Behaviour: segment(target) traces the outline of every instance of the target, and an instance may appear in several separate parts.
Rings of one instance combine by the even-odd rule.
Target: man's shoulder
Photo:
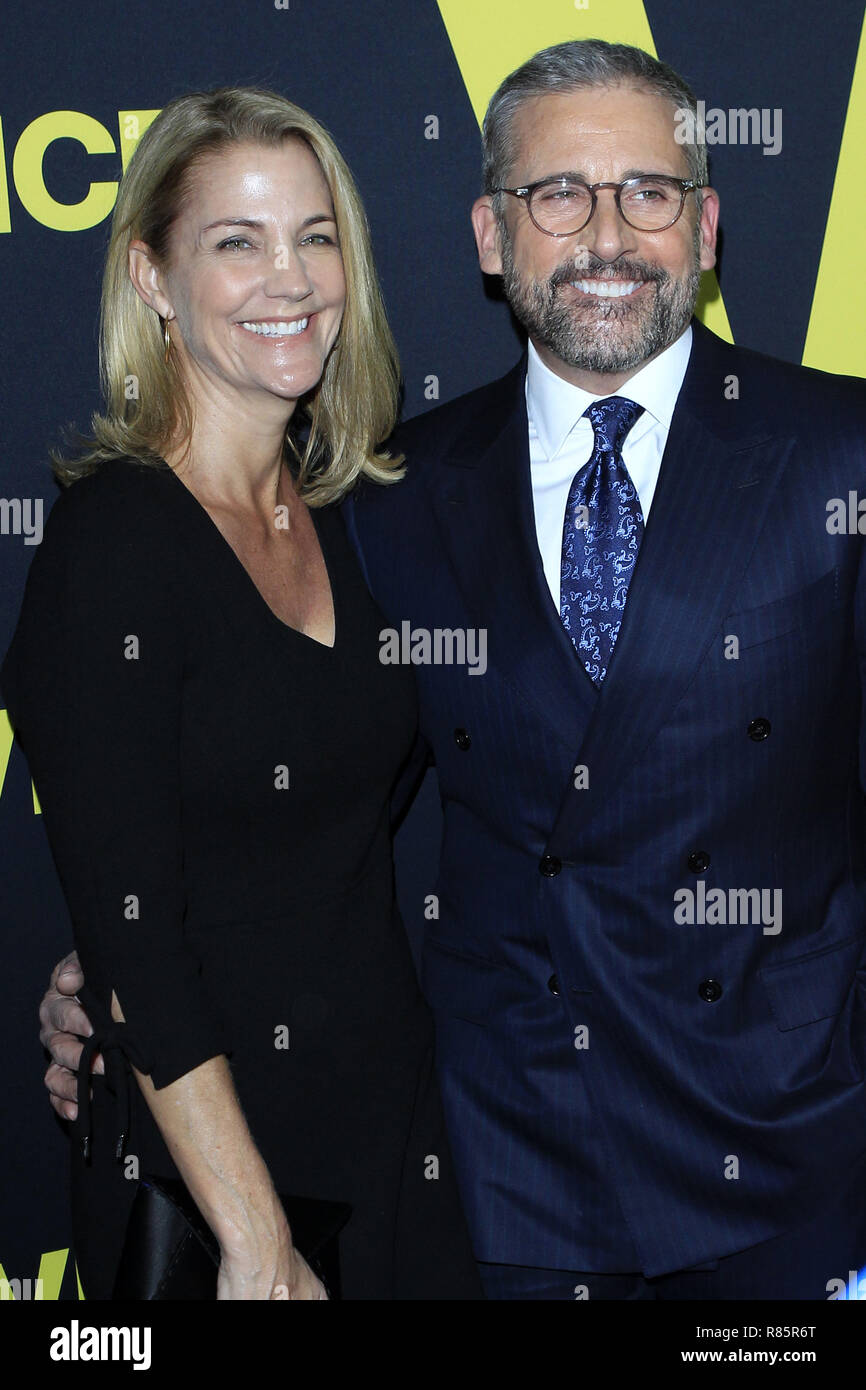
[[[405,456],[405,475],[400,481],[385,486],[363,478],[348,496],[345,509],[347,515],[358,509],[367,524],[383,507],[390,516],[395,509],[411,509],[427,496],[428,487],[440,476],[439,465],[465,455],[474,456],[492,440],[517,402],[525,373],[525,356],[504,376],[456,397],[400,424],[388,441],[389,454]],[[350,529],[355,523],[349,515]]]
[[[788,361],[749,347],[725,341],[698,323],[695,328],[699,356],[706,385],[718,392],[720,384],[716,377],[721,374],[726,400],[746,400],[751,409],[773,416],[777,414],[791,428],[808,428],[832,422],[835,428],[863,429],[866,424],[866,380],[857,376],[835,373]]]
[[[489,428],[502,420],[503,411],[513,405],[525,375],[525,355],[503,376],[458,396],[400,424],[395,432],[392,441],[394,448],[406,453],[410,463],[413,455],[441,454],[470,427]]]

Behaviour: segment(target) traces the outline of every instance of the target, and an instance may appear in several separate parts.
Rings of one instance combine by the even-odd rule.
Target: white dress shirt
[[[546,578],[558,613],[560,606],[562,536],[568,491],[575,476],[591,457],[594,441],[593,425],[582,414],[592,402],[608,397],[587,392],[556,375],[543,362],[530,341],[525,389],[528,416],[531,480],[537,537]],[[639,496],[644,519],[648,519],[673,412],[688,364],[693,334],[690,324],[677,340],[629,379],[617,393],[645,407],[626,437],[622,452],[623,460]]]

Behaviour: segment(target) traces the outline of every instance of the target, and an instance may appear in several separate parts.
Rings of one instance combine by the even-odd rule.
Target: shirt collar
[[[590,403],[607,397],[589,392],[566,381],[546,366],[530,340],[528,347],[528,362],[525,388],[528,414],[547,459],[553,460]],[[632,431],[631,438],[658,423],[668,430],[689,360],[693,335],[690,323],[678,339],[631,377],[619,393],[643,406],[645,412]]]

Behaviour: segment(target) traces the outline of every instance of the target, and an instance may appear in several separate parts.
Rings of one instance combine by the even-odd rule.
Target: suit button
[[[747,730],[750,739],[757,742],[762,741],[768,737],[771,731],[771,725],[769,720],[763,717],[752,719]]]
[[[709,979],[703,981],[699,984],[698,991],[700,997],[706,1002],[710,1003],[715,1002],[721,997],[723,990],[721,984],[715,980]]]
[[[467,730],[463,728],[457,728],[454,732],[455,741],[458,747],[462,750],[468,750],[471,744],[471,737]]]
[[[559,996],[561,992],[559,986],[558,978],[556,974],[553,974],[548,981],[548,989],[551,994],[555,996]]]
[[[694,851],[689,854],[687,863],[690,870],[698,874],[704,873],[708,868],[711,862],[710,855],[704,851]]]
[[[539,870],[542,875],[546,877],[552,877],[557,875],[561,870],[562,864],[558,857],[545,854],[539,862]]]

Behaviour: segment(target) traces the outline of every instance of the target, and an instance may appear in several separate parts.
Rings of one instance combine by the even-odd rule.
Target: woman
[[[398,463],[375,450],[396,420],[397,364],[376,281],[363,211],[349,172],[327,133],[311,117],[274,93],[226,88],[170,102],[144,134],[120,185],[103,284],[101,358],[107,409],[83,458],[55,463],[66,489],[52,509],[2,676],[3,693],[32,770],[87,980],[86,1004],[107,1074],[93,1079],[93,1116],[79,1115],[73,1162],[75,1252],[86,1297],[110,1298],[137,1176],[181,1177],[220,1243],[219,1299],[325,1298],[324,1288],[294,1246],[278,1192],[350,1202],[354,1211],[339,1241],[345,1298],[480,1297],[433,1081],[431,1028],[394,901],[388,806],[391,787],[413,744],[417,710],[410,671],[378,662],[381,615],[366,589],[334,503],[364,474],[386,485],[402,476]],[[121,1102],[127,1063],[136,1075],[129,1126]]]

